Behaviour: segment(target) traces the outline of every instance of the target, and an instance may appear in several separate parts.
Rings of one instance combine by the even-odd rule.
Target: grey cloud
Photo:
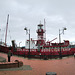
[[[9,18],[8,30],[8,34],[7,43],[10,44],[9,41],[10,43],[10,36],[9,38],[10,34],[9,31],[10,29],[12,39],[14,39],[18,42],[15,42],[18,44],[21,40],[23,44],[21,45],[25,45],[25,41],[28,37],[29,36],[25,34],[24,27],[28,27],[31,31],[31,37],[37,39],[37,35],[36,32],[38,23],[39,25],[40,19],[42,24],[45,17],[46,21],[46,29],[47,41],[48,39],[52,40],[51,39],[56,37],[57,36],[58,38],[59,29],[62,29],[62,27],[67,27],[67,31],[65,31],[65,35],[62,35],[62,40],[67,39],[71,40],[69,41],[74,41],[75,39],[74,40],[75,34],[74,36],[75,29],[74,31],[75,25],[75,0],[0,0],[0,23],[1,31],[0,35],[1,33],[1,37],[0,40],[2,37],[2,40],[5,36],[2,35],[5,34],[5,31],[2,30],[5,30],[7,18],[8,13],[10,15]]]

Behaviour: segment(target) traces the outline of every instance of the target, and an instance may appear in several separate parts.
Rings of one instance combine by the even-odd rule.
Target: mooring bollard
[[[57,75],[56,72],[47,72],[46,75]]]

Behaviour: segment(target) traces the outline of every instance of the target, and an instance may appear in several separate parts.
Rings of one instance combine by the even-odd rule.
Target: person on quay
[[[75,52],[74,54],[74,59],[75,57]]]
[[[10,59],[12,55],[11,48],[12,47],[9,47],[8,58],[8,62],[10,62]]]

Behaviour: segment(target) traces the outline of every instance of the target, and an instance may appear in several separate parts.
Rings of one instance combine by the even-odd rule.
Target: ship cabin
[[[68,40],[64,40],[64,42],[62,43],[54,43],[46,42],[46,43],[43,47],[43,49],[56,49],[57,47],[57,49],[61,47],[62,48],[69,48],[70,46],[69,45],[69,41]]]

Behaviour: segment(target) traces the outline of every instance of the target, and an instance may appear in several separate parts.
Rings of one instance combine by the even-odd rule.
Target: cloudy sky
[[[26,33],[24,29],[26,26],[29,30],[30,29],[31,36],[33,39],[37,39],[37,33],[36,35],[37,26],[40,22],[41,20],[41,23],[44,23],[44,17],[46,21],[46,40],[51,40],[57,37],[58,39],[55,41],[58,42],[59,40],[58,36],[59,34],[59,29],[63,30],[61,29],[64,27],[68,28],[67,29],[64,33],[64,36],[62,33],[61,37],[62,41],[65,40],[69,40],[70,42],[75,41],[75,0],[0,0],[0,30],[1,28],[0,33],[0,40],[5,41],[5,33],[7,18],[8,13],[9,15],[8,31],[7,40],[7,44],[11,45],[11,40],[16,40],[17,45],[19,45],[19,41],[20,42],[23,42],[20,45],[23,46],[25,45],[25,40],[28,39],[28,35],[26,35]]]

